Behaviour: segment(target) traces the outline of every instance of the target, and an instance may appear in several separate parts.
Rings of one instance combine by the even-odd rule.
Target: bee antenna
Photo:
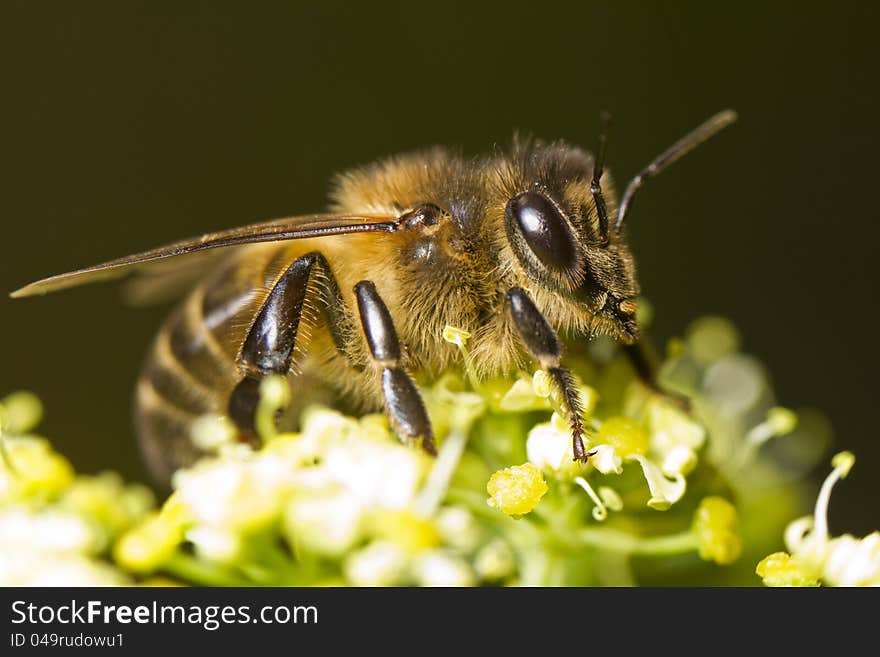
[[[607,208],[601,187],[600,181],[604,168],[608,132],[611,124],[611,114],[604,110],[600,112],[600,128],[598,136],[597,151],[590,188],[595,203],[602,235],[607,238],[609,226]]]
[[[620,232],[628,210],[632,203],[633,197],[647,179],[654,177],[667,167],[726,127],[735,122],[738,118],[736,112],[728,109],[718,113],[687,134],[658,156],[630,181],[623,194],[615,224],[615,231]]]

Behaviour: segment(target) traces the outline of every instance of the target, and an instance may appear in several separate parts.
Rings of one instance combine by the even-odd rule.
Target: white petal
[[[789,553],[794,554],[802,552],[806,549],[810,533],[813,528],[813,516],[804,516],[789,523],[784,532],[784,542]]]
[[[686,479],[680,474],[675,475],[675,481],[669,481],[658,466],[640,454],[633,457],[641,466],[652,496],[647,505],[652,508],[659,510],[666,510],[684,495],[686,488]]]
[[[193,543],[200,556],[210,560],[214,560],[226,563],[230,563],[238,559],[242,552],[242,543],[240,535],[232,532],[206,526],[202,526],[188,530],[185,537]]]
[[[570,479],[582,473],[585,466],[573,460],[572,440],[570,431],[561,431],[551,422],[537,424],[529,433],[526,446],[528,460],[537,467],[546,473],[561,479]]]
[[[374,504],[382,507],[398,509],[408,507],[418,488],[425,470],[426,463],[423,456],[415,450],[395,443],[381,444],[364,441],[351,441],[350,443],[331,447],[326,452],[323,466],[340,482],[365,504]]]
[[[662,470],[665,475],[673,477],[679,474],[683,475],[687,475],[693,470],[697,463],[697,455],[695,451],[689,447],[684,445],[677,445],[665,455],[662,466]]]
[[[595,455],[590,459],[590,463],[600,472],[604,474],[611,474],[609,473],[620,474],[622,471],[622,460],[613,447],[609,445],[599,445],[595,447]]]
[[[831,540],[828,554],[823,572],[823,579],[830,584],[838,586],[851,586],[880,585],[880,533],[876,531],[860,540],[849,535],[845,535]]]
[[[301,546],[318,553],[334,556],[341,555],[349,549],[360,539],[364,522],[364,508],[356,497],[348,493],[340,493],[333,495],[304,497],[293,501],[288,508],[285,518],[285,530],[291,545]]]
[[[481,528],[472,514],[465,507],[445,507],[437,513],[435,523],[444,543],[463,551],[470,551],[479,545],[481,537]]]
[[[346,559],[344,569],[347,578],[354,586],[391,586],[401,584],[404,579],[406,570],[408,566],[408,559],[402,548],[392,542],[378,541],[372,543],[366,547],[351,554]]]
[[[600,486],[597,491],[604,504],[612,511],[621,511],[623,508],[623,501],[619,494],[612,488],[605,486]]]
[[[439,550],[432,550],[420,555],[413,565],[413,573],[419,585],[432,587],[453,586],[451,587],[472,586],[475,582],[475,576],[469,565],[463,560],[445,551]]]

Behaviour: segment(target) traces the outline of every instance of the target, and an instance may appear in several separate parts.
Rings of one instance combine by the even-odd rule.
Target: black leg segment
[[[544,369],[558,366],[561,360],[562,352],[559,340],[555,332],[522,288],[514,287],[508,291],[506,297],[512,318],[518,332],[532,356],[537,360]]]
[[[401,366],[401,353],[399,340],[389,312],[371,281],[361,281],[354,288],[361,322],[371,354],[376,363],[382,367],[381,377],[383,394],[389,414],[397,432],[404,439],[416,441],[421,438],[422,449],[431,454],[436,454],[431,424],[421,396],[413,381]]]
[[[585,462],[590,454],[586,452],[582,437],[584,430],[582,414],[583,410],[573,376],[568,369],[561,365],[562,349],[556,333],[522,288],[513,287],[506,294],[507,306],[517,331],[530,353],[548,373],[560,392],[567,409],[572,432],[573,452],[574,460]]]
[[[238,362],[245,375],[242,380],[233,390],[228,405],[229,416],[245,434],[253,434],[254,417],[259,399],[259,385],[262,378],[270,374],[287,374],[291,368],[296,341],[310,280],[314,279],[312,290],[320,294],[319,308],[324,312],[337,347],[342,348],[343,300],[326,258],[318,252],[313,252],[296,259],[278,280],[263,304],[243,344]]]

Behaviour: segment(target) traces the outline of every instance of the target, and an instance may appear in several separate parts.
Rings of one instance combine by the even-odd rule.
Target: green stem
[[[414,503],[415,512],[425,518],[432,516],[438,508],[446,495],[449,483],[456,469],[467,444],[467,431],[451,431],[447,437],[424,486],[418,495]]]
[[[216,564],[196,559],[189,555],[177,552],[169,561],[165,563],[162,569],[173,576],[196,585],[219,586],[245,586],[253,584],[248,580],[240,577],[223,567]]]
[[[651,537],[643,537],[610,528],[585,528],[572,533],[574,544],[579,547],[588,546],[624,554],[635,555],[658,556],[679,554],[694,551],[698,548],[698,539],[695,533],[689,530],[675,534]]]
[[[569,529],[554,521],[556,514],[539,514],[548,523],[547,530],[551,537],[568,548],[578,549],[590,547],[596,549],[630,555],[660,556],[687,553],[698,549],[698,539],[695,533],[689,530],[674,534],[660,536],[644,537],[607,527],[589,527],[576,530]],[[499,512],[488,507],[478,494],[452,489],[449,498],[466,506],[477,515],[498,519]],[[516,522],[524,531],[527,527],[535,533],[545,533],[526,519]]]

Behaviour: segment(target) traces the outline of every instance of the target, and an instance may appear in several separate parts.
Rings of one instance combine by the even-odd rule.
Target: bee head
[[[499,202],[504,202],[503,216],[505,251],[511,255],[511,267],[522,284],[532,290],[538,304],[549,318],[555,315],[560,324],[588,330],[593,333],[608,334],[627,343],[635,342],[639,336],[635,316],[637,306],[635,298],[639,291],[633,258],[622,233],[609,226],[608,217],[617,213],[616,201],[610,176],[595,167],[595,160],[584,151],[559,143],[547,145],[535,142],[517,146],[510,161]]]

